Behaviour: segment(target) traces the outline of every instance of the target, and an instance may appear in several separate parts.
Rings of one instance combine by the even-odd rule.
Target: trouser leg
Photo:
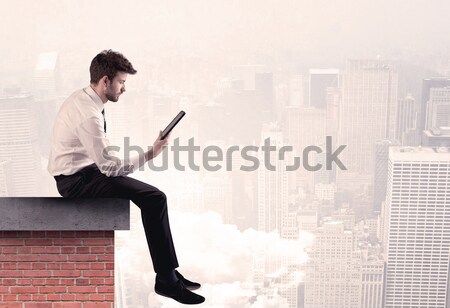
[[[130,200],[138,206],[141,210],[142,220],[155,272],[162,273],[172,270],[178,266],[177,258],[170,228],[167,205],[167,200],[165,194],[155,187],[132,178],[126,176],[112,177],[108,177],[103,174],[95,167],[89,166],[78,173],[74,175],[65,177],[57,177],[57,187],[62,196],[66,197],[89,198],[101,198],[105,197],[122,198]]]

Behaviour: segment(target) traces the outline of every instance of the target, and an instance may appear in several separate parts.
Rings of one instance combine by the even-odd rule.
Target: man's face
[[[124,72],[117,72],[117,73],[113,80],[111,82],[108,78],[107,83],[107,85],[105,91],[105,95],[108,100],[113,102],[117,102],[119,98],[120,95],[124,92],[125,92],[125,84],[128,74]]]

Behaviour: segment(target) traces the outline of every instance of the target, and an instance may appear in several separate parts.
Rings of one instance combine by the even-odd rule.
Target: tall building
[[[39,181],[41,174],[41,156],[39,150],[37,125],[35,116],[37,112],[32,95],[18,93],[0,96],[0,161],[5,160],[11,161],[11,173],[5,177],[11,180],[14,187],[15,196],[36,196],[39,190]]]
[[[284,108],[284,123],[283,130],[287,143],[293,147],[293,155],[303,159],[303,150],[307,147],[312,145],[319,146],[325,144],[326,139],[324,122],[325,120],[325,110],[309,107],[300,107],[290,106]],[[308,171],[302,168],[294,172],[290,172],[289,175],[291,178],[291,185],[290,189],[294,189],[298,186],[306,187],[310,192],[314,192],[314,178],[317,172]],[[314,165],[320,161],[319,155],[312,151],[309,155],[309,160],[310,165]],[[326,176],[330,175],[325,171],[323,169],[321,174]]]
[[[375,144],[375,163],[374,167],[373,190],[373,210],[376,212],[380,212],[382,202],[386,199],[387,181],[388,167],[389,147],[393,145],[393,142],[389,140],[378,140]]]
[[[450,251],[450,227],[448,222],[450,217],[450,148],[413,147],[391,147],[389,154],[388,185],[386,205],[384,212],[384,236],[386,271],[384,304],[386,308],[393,308],[412,307],[423,308],[427,307],[440,308],[448,307],[448,290]]]
[[[441,88],[450,86],[450,78],[431,78],[429,79],[424,79],[422,86],[422,96],[419,116],[418,121],[418,133],[421,134],[423,130],[425,130],[427,110],[427,105],[430,98],[430,93],[432,88]]]
[[[416,135],[417,121],[417,112],[416,103],[414,98],[410,93],[403,99],[399,100],[398,112],[397,125],[397,134],[396,138],[400,143],[402,145],[411,145],[411,139]]]
[[[288,175],[286,169],[286,161],[278,159],[277,155],[272,155],[269,162],[276,170],[268,170],[266,167],[266,160],[262,151],[260,151],[259,158],[261,164],[258,170],[258,230],[266,232],[278,231],[281,236],[284,233],[282,229],[283,225],[283,221],[288,219]],[[283,144],[283,135],[276,123],[272,123],[262,131],[261,145],[263,146],[266,139],[270,138],[270,142],[271,146],[276,146],[278,150]]]
[[[439,147],[443,146],[446,147],[450,147],[450,127],[441,127],[439,128],[432,128],[429,130],[424,131],[422,135],[422,145],[425,146],[435,146]]]
[[[360,308],[382,308],[382,302],[384,275],[384,264],[383,260],[376,259],[374,260],[367,260],[362,263],[361,270],[362,277],[361,302]]]
[[[431,88],[429,100],[427,105],[427,109],[426,130],[433,128],[446,127],[450,127],[450,86],[443,88]]]
[[[348,170],[338,171],[338,176],[346,177],[350,176],[355,181],[360,181],[360,177],[370,181],[370,176],[373,172],[374,150],[376,140],[391,138],[395,137],[397,113],[397,99],[398,77],[396,69],[378,59],[376,60],[348,60],[342,82],[342,94],[339,115],[340,119],[339,138],[339,144],[348,146],[340,157],[346,166]]]
[[[311,69],[309,72],[309,106],[317,108],[323,109],[327,108],[327,88],[331,87],[335,88],[339,87],[340,83],[339,76],[339,69]]]
[[[311,261],[306,270],[304,308],[321,308],[325,307],[330,308],[360,308],[361,296],[361,256],[359,252],[355,250],[356,246],[356,239],[352,231],[344,229],[344,223],[340,221],[331,221],[323,224],[323,226],[318,228],[315,233],[315,240],[310,254]]]
[[[15,194],[12,177],[13,174],[12,169],[12,164],[10,160],[2,160],[4,161],[0,161],[0,197],[3,197],[14,196]]]

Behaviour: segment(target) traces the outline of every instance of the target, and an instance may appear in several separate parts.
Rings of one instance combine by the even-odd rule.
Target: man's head
[[[120,53],[109,50],[105,50],[100,53],[92,60],[90,68],[90,76],[91,80],[90,82],[104,102],[108,100],[115,102],[117,102],[119,97],[125,90],[125,82],[128,74],[134,74],[137,72],[129,61]]]

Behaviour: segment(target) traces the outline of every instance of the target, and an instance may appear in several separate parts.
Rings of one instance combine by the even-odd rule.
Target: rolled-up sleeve
[[[78,126],[77,127],[75,132],[90,158],[94,161],[97,166],[102,173],[109,177],[115,177],[129,174],[138,169],[145,163],[143,155],[137,155],[127,160],[123,160],[116,156],[117,152],[121,149],[117,146],[111,145],[103,130],[103,122],[100,118],[92,117],[87,119]]]

